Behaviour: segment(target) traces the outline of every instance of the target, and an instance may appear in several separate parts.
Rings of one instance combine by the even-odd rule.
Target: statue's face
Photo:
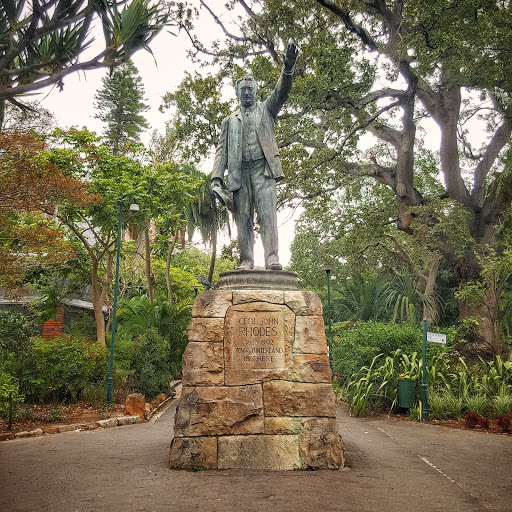
[[[238,87],[238,95],[240,102],[241,106],[246,108],[250,107],[254,105],[256,100],[256,83],[252,80],[247,80],[243,79],[240,83]]]

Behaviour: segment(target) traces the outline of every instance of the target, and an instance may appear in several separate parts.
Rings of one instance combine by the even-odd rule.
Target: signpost
[[[427,394],[426,371],[426,345],[427,341],[440,344],[446,344],[446,335],[444,334],[429,332],[427,330],[428,325],[426,319],[423,322],[423,346],[422,369],[422,397],[421,420],[424,421],[428,419],[428,405]]]

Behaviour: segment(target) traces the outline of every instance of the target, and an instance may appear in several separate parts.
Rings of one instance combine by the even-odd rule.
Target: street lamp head
[[[332,268],[331,266],[327,265],[326,265],[322,267],[324,271],[328,274],[331,272]]]
[[[130,212],[135,213],[139,211],[139,205],[136,203],[131,203],[129,207]]]

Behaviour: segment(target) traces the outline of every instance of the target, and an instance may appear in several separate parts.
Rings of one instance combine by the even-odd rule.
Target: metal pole
[[[116,266],[115,279],[114,298],[111,337],[109,371],[107,383],[107,398],[106,402],[107,408],[111,406],[113,375],[114,345],[116,326],[117,299],[118,295],[119,270],[120,262],[121,234],[122,236],[122,221],[123,201],[121,198],[119,201],[118,236],[117,243]]]
[[[423,346],[422,369],[422,386],[421,384],[422,392],[422,409],[421,420],[425,422],[428,418],[428,407],[427,392],[426,369],[426,357],[427,335],[427,322],[425,319],[423,322]]]
[[[331,269],[326,267],[327,285],[327,292],[328,314],[328,339],[329,359],[329,363],[332,371],[332,346],[331,313],[331,306],[330,283],[330,275]]]

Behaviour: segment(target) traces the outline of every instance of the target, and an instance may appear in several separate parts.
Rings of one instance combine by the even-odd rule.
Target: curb
[[[84,424],[75,424],[55,426],[44,429],[39,428],[32,431],[26,431],[14,433],[9,432],[0,434],[0,442],[9,440],[39,437],[46,435],[69,432],[75,432],[109,428],[144,423],[140,416],[121,416],[106,419]],[[149,417],[145,422],[153,422],[157,420],[160,415],[159,413],[169,402],[173,400],[175,393],[171,395],[152,410]],[[182,382],[180,381],[171,381],[171,388],[173,390]]]
[[[139,423],[143,423],[139,416],[123,416],[121,417],[116,417],[85,424],[74,424],[51,427],[44,430],[40,428],[30,431],[25,431],[14,433],[8,433],[0,434],[0,441],[38,437],[46,435],[69,432],[73,432],[91,430],[95,430],[99,428],[109,428]]]

